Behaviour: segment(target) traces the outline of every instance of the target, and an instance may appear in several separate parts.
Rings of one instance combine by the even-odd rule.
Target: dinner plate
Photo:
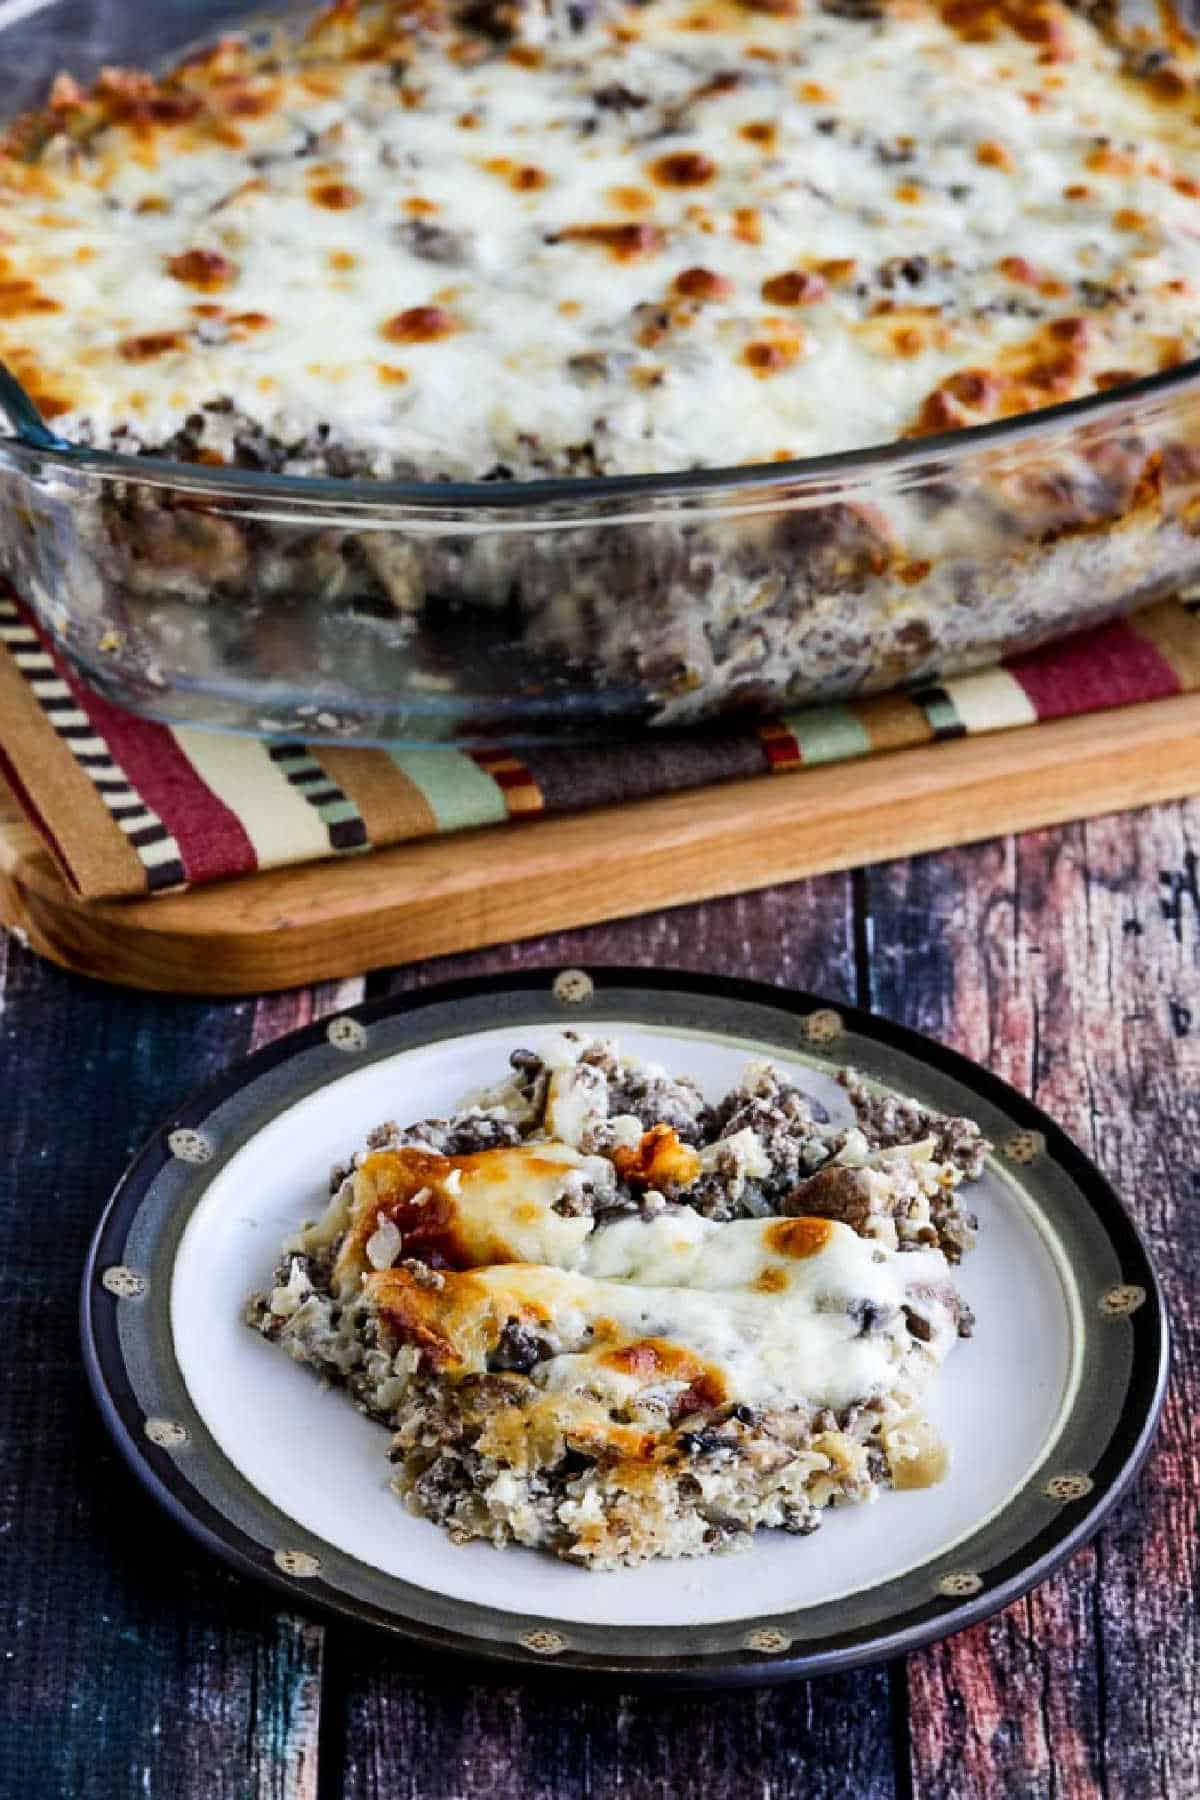
[[[843,1668],[905,1652],[989,1615],[1038,1583],[1099,1527],[1144,1460],[1162,1404],[1169,1348],[1163,1301],[1142,1240],[1103,1176],[1051,1120],[1006,1084],[943,1047],[875,1016],[796,992],[695,974],[600,968],[482,978],[357,1008],[288,1036],[236,1065],[161,1125],[119,1184],[95,1235],[83,1281],[83,1346],[90,1378],[110,1432],[136,1474],[174,1518],[234,1567],[287,1593],[433,1646],[519,1665],[553,1666],[678,1684],[767,1681]],[[441,1529],[409,1513],[390,1490],[385,1431],[242,1323],[243,1298],[268,1282],[284,1236],[324,1208],[329,1167],[346,1159],[373,1125],[451,1111],[463,1092],[502,1075],[511,1048],[537,1046],[566,1025],[606,1034],[720,1095],[752,1057],[770,1056],[836,1117],[847,1109],[835,1072],[851,1065],[875,1082],[979,1122],[994,1147],[970,1200],[982,1229],[957,1278],[978,1325],[941,1373],[927,1408],[951,1449],[951,1472],[939,1486],[828,1512],[816,1538],[761,1531],[743,1553],[594,1573],[526,1549],[453,1544]]]

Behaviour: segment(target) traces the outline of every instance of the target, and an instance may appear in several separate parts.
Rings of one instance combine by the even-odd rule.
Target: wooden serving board
[[[995,836],[1200,793],[1200,693],[996,734],[948,741],[772,778],[762,777],[519,825],[452,834],[363,856],[259,874],[148,900],[84,902],[76,898],[7,790],[0,793],[0,921],[19,930],[35,950],[76,972],[141,989],[233,995],[291,987]]]

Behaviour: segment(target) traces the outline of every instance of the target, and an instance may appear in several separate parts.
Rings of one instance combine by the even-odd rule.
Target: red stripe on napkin
[[[1151,644],[1122,620],[1080,634],[1063,642],[1013,659],[1005,665],[1029,697],[1040,721],[1064,717],[1174,695],[1181,691],[1175,672]]]
[[[157,814],[178,845],[187,881],[194,882],[254,871],[258,865],[253,846],[236,815],[203,782],[166,727],[120,710],[92,688],[84,686],[70,664],[63,659],[35,619],[33,628],[81,707],[145,805]]]

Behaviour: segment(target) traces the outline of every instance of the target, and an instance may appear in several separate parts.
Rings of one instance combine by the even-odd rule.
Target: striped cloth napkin
[[[84,898],[138,896],[485,825],[509,826],[543,816],[755,775],[790,775],[811,766],[1135,703],[1200,688],[1200,598],[1176,599],[988,670],[917,691],[808,709],[755,725],[647,735],[618,745],[484,750],[331,748],[254,740],[147,722],[119,709],[86,688],[12,592],[0,584],[0,769],[75,890]]]

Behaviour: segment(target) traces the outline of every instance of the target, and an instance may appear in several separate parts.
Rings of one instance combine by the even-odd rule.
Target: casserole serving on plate
[[[997,6],[978,0],[651,0],[648,5],[342,4],[215,39],[156,76],[108,66],[91,85],[60,75],[42,109],[15,120],[0,156],[0,394],[13,434],[0,440],[0,499],[9,572],[77,663],[112,697],[168,719],[335,740],[519,738],[683,722],[930,682],[1138,605],[1193,577],[1200,463],[1195,376],[1200,190],[1192,40],[1174,23],[1155,40],[1048,0]]]

